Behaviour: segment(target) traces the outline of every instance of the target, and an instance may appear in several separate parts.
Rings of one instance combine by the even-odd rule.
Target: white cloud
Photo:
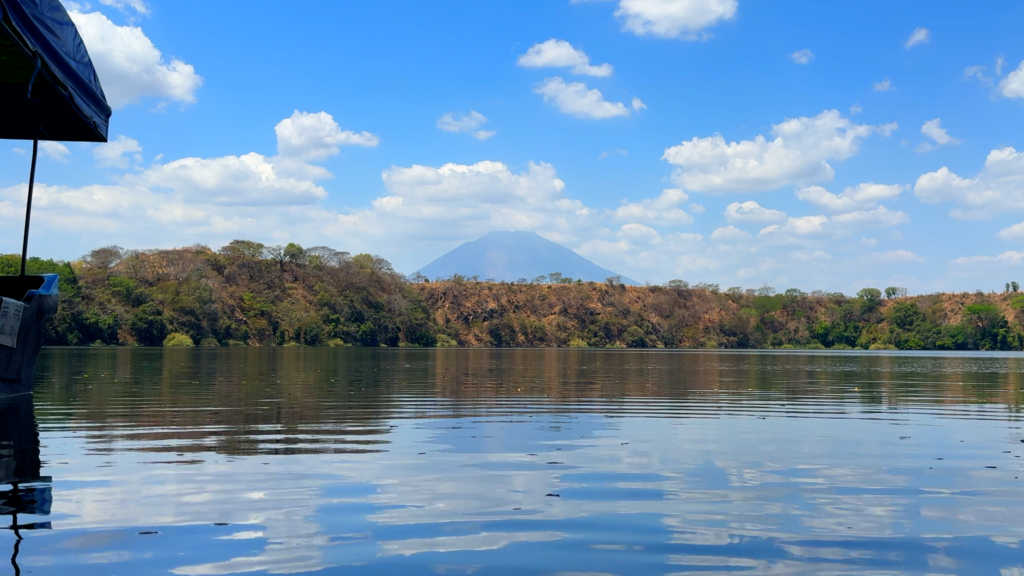
[[[801,235],[819,234],[825,231],[824,225],[829,221],[828,217],[821,215],[811,215],[813,216],[793,217],[789,217],[784,224],[768,226],[759,231],[759,236],[772,234]]]
[[[923,262],[927,258],[902,249],[896,250],[890,250],[886,252],[871,252],[867,259],[871,261],[886,264],[891,264],[911,262]]]
[[[862,237],[860,241],[862,245],[869,247],[875,247],[878,243],[877,239],[865,237]]]
[[[985,75],[986,67],[981,65],[973,65],[965,68],[964,73],[965,79],[975,78],[984,84],[991,84],[991,79]]]
[[[343,131],[331,115],[325,112],[313,113],[294,111],[292,116],[281,121],[275,127],[279,155],[306,160],[321,160],[339,153],[339,145],[353,145],[367,147],[376,147],[379,142],[379,137],[368,132]]]
[[[686,40],[706,39],[709,35],[704,30],[724,20],[730,20],[735,16],[738,4],[736,0],[621,0],[615,15],[623,20],[623,29],[637,35],[650,35],[663,38],[678,38]]]
[[[849,111],[850,109],[850,116],[855,115],[862,112],[863,108],[857,104],[856,103],[852,105],[851,105]]]
[[[122,12],[126,13],[132,10],[142,15],[150,15],[150,9],[145,0],[99,0],[100,4],[110,6],[115,8]]]
[[[1005,64],[1005,58],[1002,56],[998,56],[996,59],[996,75],[1001,77],[1003,67]]]
[[[715,229],[710,236],[712,240],[729,242],[732,241],[742,241],[750,239],[751,235],[747,232],[731,225]]]
[[[596,89],[588,89],[583,82],[575,82],[567,84],[561,77],[553,77],[546,80],[535,87],[534,92],[543,96],[545,102],[553,103],[560,111],[580,118],[605,119],[620,116],[626,116],[630,114],[629,110],[623,103],[606,101],[600,91]]]
[[[24,155],[26,152],[26,150],[22,148],[18,147],[13,147],[11,150],[15,153],[20,155]]]
[[[487,118],[475,110],[457,117],[455,113],[448,113],[444,115],[438,120],[436,124],[438,128],[444,131],[455,132],[466,132],[475,130],[488,121]]]
[[[922,262],[926,259],[911,252],[903,249],[881,252],[874,252],[869,257],[870,261],[881,263],[897,263]]]
[[[934,141],[934,144],[927,142],[922,143],[917,147],[917,151],[922,152],[931,150],[944,145],[954,144],[959,144],[960,140],[950,136],[946,130],[941,127],[941,120],[937,118],[925,122],[921,129],[921,133]]]
[[[808,49],[801,49],[791,54],[790,57],[795,63],[803,65],[803,64],[807,64],[814,59],[814,55],[812,51]]]
[[[634,111],[639,111],[648,107],[638,98],[634,97],[631,102],[631,106]]]
[[[803,117],[787,120],[771,127],[775,140],[768,141],[762,134],[751,140],[727,143],[721,135],[694,139],[664,150],[663,159],[677,167],[673,175],[673,182],[687,190],[719,193],[730,192],[747,192],[772,190],[788,184],[830,180],[835,176],[829,160],[844,160],[856,154],[863,139],[874,133],[888,135],[897,128],[895,123],[876,126],[855,124],[835,110],[828,110],[814,117]]]
[[[70,151],[64,144],[54,141],[40,141],[39,146],[45,154],[58,161],[66,164]]]
[[[801,189],[796,192],[797,198],[812,203],[832,212],[844,212],[877,207],[880,201],[897,197],[905,188],[901,185],[886,185],[869,182],[846,188],[842,193],[837,195],[819,186],[812,186]]]
[[[726,207],[725,214],[726,219],[730,224],[743,223],[764,223],[785,221],[787,217],[786,213],[778,210],[764,208],[754,201],[748,201],[744,202],[733,202]]]
[[[142,162],[141,154],[142,148],[137,140],[119,134],[114,140],[97,145],[92,152],[98,167],[114,167],[126,170],[133,162],[137,165]]]
[[[1024,237],[1024,221],[1010,226],[1001,230],[997,234],[998,237],[1004,240],[1011,240]]]
[[[909,222],[909,215],[900,211],[890,211],[882,205],[875,209],[843,213],[830,217],[823,215],[814,215],[799,217],[788,217],[784,223],[767,226],[759,232],[759,237],[771,240],[777,243],[797,243],[804,242],[806,238],[816,238],[821,241],[842,239],[859,230],[870,228],[890,227]]]
[[[628,223],[620,227],[619,236],[646,243],[657,243],[660,239],[660,235],[657,231],[650,227],[639,223]]]
[[[116,25],[100,12],[84,13],[72,10],[68,12],[86,44],[109,103],[115,109],[139,102],[146,97],[153,97],[165,101],[192,103],[196,101],[196,93],[203,81],[192,66],[179,59],[172,59],[168,64],[161,53],[139,27]]]
[[[470,132],[475,139],[481,140],[485,140],[495,135],[497,131],[490,131],[479,129],[482,125],[488,121],[486,117],[474,110],[467,114],[457,115],[454,113],[448,113],[439,118],[436,124],[438,128],[444,131],[455,132]]]
[[[909,215],[901,211],[890,211],[884,206],[880,206],[871,210],[862,210],[836,215],[832,217],[832,222],[839,227],[848,228],[861,229],[869,227],[888,227],[895,226],[906,223],[910,221]]]
[[[999,84],[999,90],[1004,97],[1011,98],[1024,98],[1024,60],[1020,65],[1013,71],[1008,74]]]
[[[591,65],[589,58],[584,52],[571,46],[567,41],[552,38],[542,43],[536,44],[518,59],[518,66],[529,68],[556,67],[568,67],[575,74],[603,77],[608,77],[612,75],[613,69],[612,65],[606,63],[595,66]]]
[[[633,222],[642,222],[668,224],[690,224],[694,221],[692,216],[679,207],[688,200],[688,195],[680,189],[665,189],[658,198],[646,199],[636,203],[628,203],[618,207],[614,212],[614,217],[619,220],[627,220]]]
[[[927,43],[930,39],[930,32],[927,28],[919,27],[914,30],[904,46],[908,49],[918,44]]]
[[[914,188],[915,193],[921,201],[927,203],[954,202],[965,208],[951,210],[951,216],[959,218],[987,218],[1004,211],[1024,211],[1024,155],[1010,146],[990,151],[981,171],[974,178],[962,178],[946,167],[924,174],[918,178]]]
[[[403,272],[413,271],[460,243],[496,230],[533,230],[582,254],[609,269],[640,280],[665,281],[673,277],[734,284],[745,277],[834,289],[859,261],[861,246],[843,237],[873,222],[836,223],[826,217],[794,220],[790,234],[753,237],[746,231],[727,226],[708,238],[696,233],[676,232],[675,227],[688,224],[699,209],[682,189],[669,189],[650,199],[631,200],[618,207],[589,206],[572,196],[552,165],[533,162],[518,170],[495,161],[434,166],[394,166],[382,172],[384,192],[372,201],[341,210],[325,207],[328,192],[318,182],[332,176],[326,169],[293,156],[265,156],[256,152],[212,158],[181,158],[144,167],[133,158],[125,173],[114,176],[112,184],[75,187],[38,183],[33,225],[45,231],[39,247],[58,255],[72,249],[71,257],[86,247],[115,243],[135,247],[165,247],[202,242],[215,247],[240,237],[273,244],[294,241],[304,245],[329,245],[350,251],[384,254]],[[0,190],[0,219],[14,223],[23,216],[25,183]],[[799,234],[820,218],[823,232]],[[112,163],[141,152],[111,153]],[[782,270],[791,278],[783,282],[771,279]]]
[[[229,156],[205,159],[192,157],[173,161],[166,164],[156,164],[137,175],[125,175],[121,183],[128,185],[139,185],[156,190],[166,190],[190,202],[225,205],[257,206],[310,204],[327,197],[327,192],[310,180],[283,175],[274,160],[257,153],[250,153],[239,156]],[[321,171],[321,176],[327,175],[326,171]]]
[[[1000,254],[994,257],[990,256],[980,256],[962,257],[952,260],[950,264],[959,266],[989,263],[998,263],[1002,265],[1017,264],[1024,262],[1024,252],[1013,251],[1011,250]]]
[[[602,160],[612,155],[612,153],[624,156],[628,156],[628,151],[620,148],[615,148],[612,152],[604,151],[599,155],[598,159]]]
[[[885,78],[881,81],[873,83],[873,87],[874,91],[878,91],[880,92],[893,90],[893,86],[889,78]]]

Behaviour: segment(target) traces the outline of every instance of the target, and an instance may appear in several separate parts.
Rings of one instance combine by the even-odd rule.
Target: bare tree
[[[125,255],[125,249],[115,245],[110,245],[93,250],[81,258],[88,265],[93,268],[104,270],[108,270],[122,260]]]

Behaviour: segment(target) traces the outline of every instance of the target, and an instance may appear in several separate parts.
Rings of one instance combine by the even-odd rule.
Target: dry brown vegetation
[[[912,297],[901,296],[901,289],[890,288],[886,299],[878,289],[864,289],[856,296],[791,290],[779,295],[772,289],[718,291],[717,286],[690,286],[678,280],[666,286],[627,286],[613,280],[603,283],[503,283],[470,281],[458,277],[445,281],[410,283],[381,258],[365,254],[353,256],[327,248],[273,247],[237,240],[217,252],[203,246],[172,250],[125,251],[115,247],[99,248],[74,264],[33,259],[29,268],[37,272],[56,271],[61,274],[61,309],[48,330],[45,343],[63,345],[234,345],[267,346],[300,345],[526,347],[962,349],[1019,350],[1024,346],[1021,324],[1024,298],[1019,292],[938,294]],[[0,259],[0,268],[17,266],[16,255]]]

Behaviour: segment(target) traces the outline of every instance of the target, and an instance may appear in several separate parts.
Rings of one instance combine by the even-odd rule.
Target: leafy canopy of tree
[[[369,254],[352,255],[326,247],[269,246],[238,239],[216,252],[202,245],[173,250],[132,251],[113,246],[98,248],[74,263],[31,258],[28,264],[29,273],[60,273],[60,309],[46,329],[45,343],[53,345],[139,345],[146,346],[233,345],[478,346],[783,348],[983,350],[1021,350],[1024,346],[1024,296],[1011,286],[1005,293],[943,294],[909,297],[903,287],[865,288],[854,297],[818,291],[809,294],[794,288],[779,294],[773,287],[720,289],[718,285],[672,280],[664,286],[627,287],[615,276],[602,283],[584,283],[556,273],[513,283],[497,283],[459,276],[440,281],[411,281],[394,271],[387,261]],[[18,255],[0,256],[0,274],[18,274]]]

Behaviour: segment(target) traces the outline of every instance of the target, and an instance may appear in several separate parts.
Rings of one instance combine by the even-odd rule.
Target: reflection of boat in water
[[[51,478],[41,474],[40,446],[38,431],[34,416],[33,396],[28,394],[0,397],[0,530],[11,530],[16,537],[11,560],[16,575],[20,573],[17,562],[24,530],[50,529],[50,523],[38,519],[49,515],[52,501]]]
[[[0,139],[32,140],[32,157],[28,187],[20,275],[0,277],[0,394],[21,392],[31,389],[34,366],[41,346],[44,322],[57,311],[57,275],[26,275],[26,268],[30,218],[39,141],[63,141],[106,142],[111,111],[86,48],[73,22],[59,0],[0,0],[0,103],[3,109],[3,120],[0,124]]]

